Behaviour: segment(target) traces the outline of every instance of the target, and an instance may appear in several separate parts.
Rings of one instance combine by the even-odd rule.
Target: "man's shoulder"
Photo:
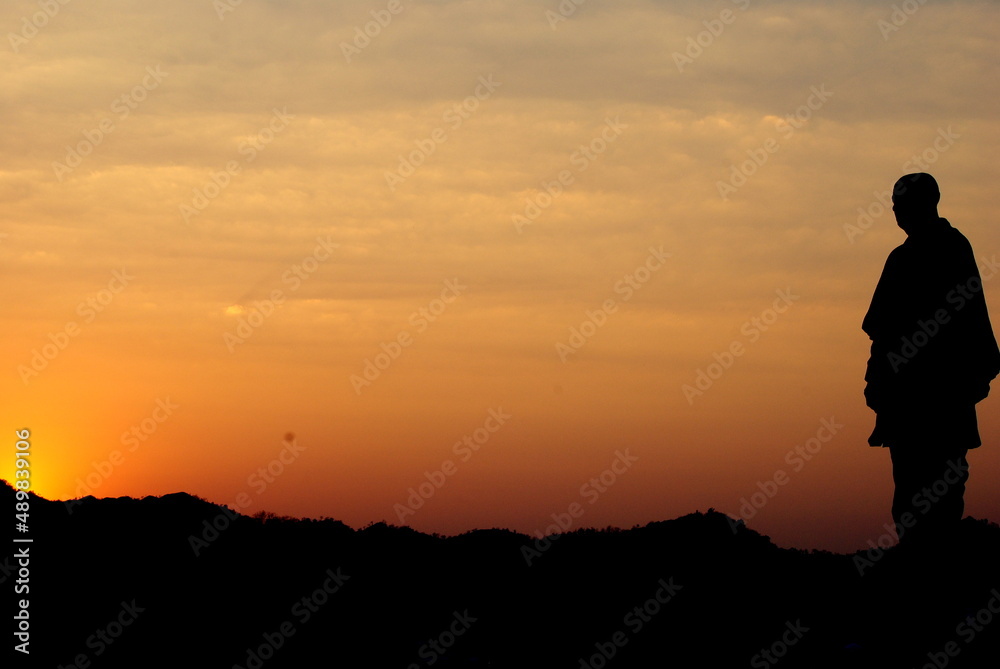
[[[905,241],[903,243],[897,246],[890,251],[887,257],[886,264],[896,263],[901,261],[914,252],[912,245],[908,245]]]
[[[939,219],[941,225],[928,234],[917,237],[910,236],[901,244],[894,249],[890,254],[904,255],[912,253],[916,254],[937,253],[950,250],[971,251],[972,247],[970,242],[966,236],[943,217]]]
[[[974,257],[974,252],[970,240],[959,230],[949,224],[947,231],[947,236],[954,253],[967,258]]]
[[[946,218],[942,217],[940,219],[942,233],[954,239],[959,239],[966,240],[965,235]]]

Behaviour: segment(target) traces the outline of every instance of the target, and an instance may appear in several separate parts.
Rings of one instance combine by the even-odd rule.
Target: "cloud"
[[[317,364],[350,400],[347,379],[454,276],[469,284],[469,290],[392,371],[408,382],[383,385],[382,420],[401,406],[424,417],[453,392],[492,400],[492,382],[512,401],[535,396],[519,382],[540,373],[545,389],[567,382],[554,348],[656,246],[672,254],[666,266],[574,358],[598,390],[605,382],[644,407],[651,382],[682,433],[694,433],[679,386],[787,286],[802,293],[802,303],[756,350],[759,387],[785,392],[783,361],[819,365],[824,345],[860,337],[857,323],[887,251],[903,238],[884,209],[855,237],[847,231],[901,173],[926,168],[943,184],[943,212],[988,256],[1000,243],[992,227],[992,166],[1000,143],[990,91],[996,74],[995,5],[976,1],[924,5],[885,35],[878,21],[893,21],[892,7],[871,3],[588,1],[563,17],[558,2],[409,2],[387,20],[388,3],[245,0],[220,16],[212,2],[155,7],[139,0],[68,2],[27,40],[0,53],[0,161],[0,262],[20,284],[4,317],[15,350],[28,355],[119,267],[134,269],[136,280],[85,335],[105,350],[127,351],[166,378],[201,377],[215,365],[232,366],[222,335],[259,300],[280,289],[287,300],[237,353],[277,377]],[[312,253],[319,236],[340,244],[333,256],[292,291],[283,274]],[[17,1],[7,13],[7,31],[18,34],[40,5]],[[843,358],[838,388],[860,373],[863,361]],[[563,414],[551,413],[556,428],[576,433]],[[654,366],[675,384],[646,378]],[[727,403],[712,409],[724,427]],[[308,392],[289,384],[284,399]],[[639,412],[619,418],[646,424]],[[816,403],[843,399],[823,393]]]

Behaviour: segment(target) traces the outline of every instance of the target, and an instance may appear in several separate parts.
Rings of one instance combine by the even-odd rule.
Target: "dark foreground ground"
[[[19,568],[8,540],[0,552],[0,590],[13,613],[20,597],[30,599],[30,664],[13,649],[17,622],[9,614],[5,667],[162,667],[274,669],[281,667],[515,667],[519,668],[718,667],[997,667],[1000,649],[1000,553],[1000,526],[966,518],[960,543],[934,557],[891,550],[847,555],[779,549],[766,538],[712,510],[628,530],[581,530],[545,541],[503,530],[483,530],[452,537],[431,536],[379,523],[356,531],[337,521],[243,517],[184,493],[159,498],[84,499],[72,505],[31,498],[30,594],[13,595]],[[1,508],[14,509],[13,489],[3,484]]]

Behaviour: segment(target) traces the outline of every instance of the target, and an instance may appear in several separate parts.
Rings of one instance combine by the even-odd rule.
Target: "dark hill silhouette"
[[[1000,545],[1000,526],[970,519],[963,520],[963,567],[959,575],[899,549],[850,555],[777,548],[768,538],[712,510],[630,529],[579,530],[543,541],[507,530],[477,530],[449,538],[379,523],[355,530],[333,519],[296,519],[266,514],[248,517],[180,492],[160,497],[77,500],[73,505],[31,497],[31,564],[32,666],[61,667],[461,667],[647,667],[689,664],[710,667],[921,667],[937,658],[949,667],[995,666],[1000,634]],[[1,587],[9,593],[17,573],[6,541],[0,562]],[[13,508],[14,489],[4,484],[0,493],[5,508]],[[223,528],[217,536],[206,530],[214,521]]]

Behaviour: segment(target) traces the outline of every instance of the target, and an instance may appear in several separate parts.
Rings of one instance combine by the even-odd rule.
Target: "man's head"
[[[935,221],[939,218],[937,208],[940,198],[940,193],[937,182],[929,173],[915,173],[901,177],[894,185],[892,197],[893,209],[898,225],[908,234],[921,227],[926,223]]]

